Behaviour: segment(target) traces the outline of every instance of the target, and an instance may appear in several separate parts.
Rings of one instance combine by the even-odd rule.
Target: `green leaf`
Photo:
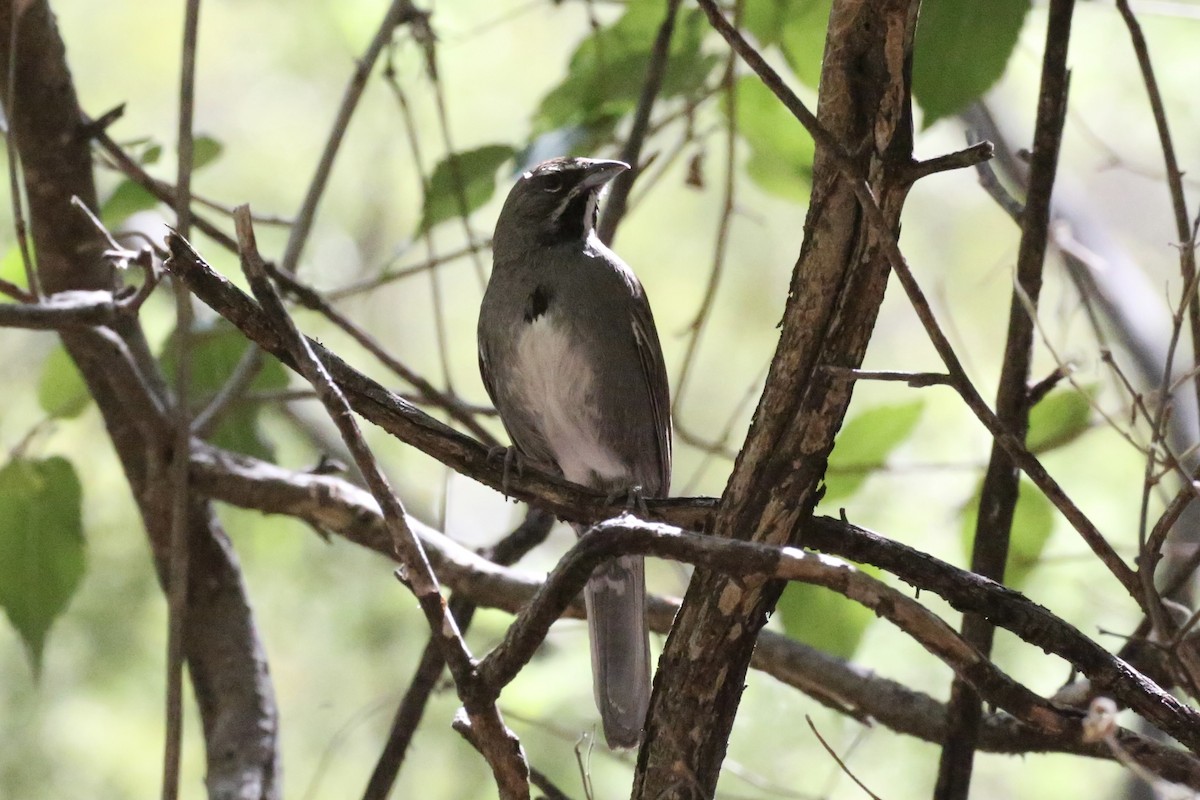
[[[925,128],[941,118],[955,114],[980,97],[1000,78],[1014,49],[1030,5],[1030,0],[992,0],[986,3],[975,0],[925,0],[922,4],[914,43],[913,91],[924,112]]]
[[[1066,445],[1091,429],[1091,399],[1097,391],[1097,386],[1088,386],[1082,393],[1072,388],[1052,392],[1031,409],[1026,444],[1031,453],[1039,454]]]
[[[0,605],[26,645],[35,674],[40,672],[45,641],[52,624],[64,612],[79,584],[84,571],[84,546],[81,509],[81,487],[73,466],[63,458],[55,457],[45,460],[15,459],[0,469]]]
[[[91,400],[91,396],[84,381],[75,364],[62,346],[58,344],[47,357],[43,365],[37,392],[39,405],[52,418],[73,418],[81,414]]]
[[[844,658],[852,658],[868,626],[875,616],[871,610],[825,587],[793,582],[786,587],[777,605],[776,612],[788,636],[828,653]]]
[[[859,489],[870,473],[883,467],[892,451],[911,435],[920,418],[924,404],[920,399],[906,403],[875,407],[857,415],[844,426],[837,436],[834,448],[830,456],[825,480],[826,486],[823,501],[847,497]]]
[[[634,109],[641,92],[654,43],[664,16],[664,4],[655,0],[632,0],[621,17],[613,24],[596,31],[578,46],[572,56],[565,79],[544,97],[534,117],[534,133],[539,134],[553,130],[578,126],[608,125]],[[703,86],[707,77],[720,60],[718,56],[704,53],[701,46],[708,31],[706,20],[697,8],[679,11],[668,53],[667,65],[659,93],[661,99],[693,94]]]
[[[100,210],[101,219],[107,227],[113,228],[118,226],[135,213],[155,208],[158,203],[158,199],[142,186],[126,178],[120,182],[113,192],[103,203]]]
[[[1036,565],[1053,531],[1055,511],[1050,502],[1039,489],[1023,477],[1018,488],[1018,499],[1015,507],[1004,584],[1014,588],[1020,588]],[[962,538],[965,555],[970,558],[977,525],[982,484],[982,480],[963,514]]]
[[[805,84],[814,88],[818,85],[831,5],[831,0],[757,0],[745,6],[743,23],[762,47],[777,45],[794,73]]]
[[[437,165],[432,174],[424,201],[424,207],[418,233],[423,233],[443,221],[457,217],[464,211],[470,213],[488,201],[495,192],[497,170],[514,156],[516,150],[506,145],[488,145],[477,149],[449,156]]]
[[[161,144],[153,142],[147,145],[140,155],[138,160],[144,166],[149,166],[158,162],[161,157],[163,149]]]
[[[242,334],[221,320],[210,328],[193,332],[191,370],[191,401],[194,407],[211,399],[225,384],[240,361],[249,344]],[[210,439],[214,445],[267,460],[272,458],[272,446],[262,437],[259,426],[259,404],[241,403],[228,408]],[[288,372],[277,360],[269,357],[249,388],[251,392],[284,389],[288,383]],[[176,338],[170,337],[161,358],[163,370],[171,380],[175,380],[177,360]]]
[[[28,289],[28,283],[24,263],[19,246],[13,244],[0,259],[0,278],[22,289]],[[0,302],[14,302],[16,301],[4,294],[0,294]],[[28,242],[32,247],[32,239]]]
[[[216,160],[221,154],[223,150],[223,144],[211,136],[198,136],[193,139],[193,152],[192,167],[193,171],[199,170]]]
[[[808,201],[814,151],[814,143],[809,135],[757,76],[747,75],[738,80],[735,91],[739,134],[750,147],[750,154],[745,167],[748,175],[764,190],[787,199],[801,202]]]

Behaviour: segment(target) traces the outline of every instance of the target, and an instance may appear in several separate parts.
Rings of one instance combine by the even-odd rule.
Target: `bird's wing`
[[[638,356],[649,394],[658,450],[658,465],[660,473],[660,483],[659,494],[665,497],[669,490],[672,460],[671,437],[671,417],[669,388],[664,360],[652,313],[644,291],[638,291],[633,298],[632,309],[632,329]]]
[[[478,361],[480,374],[486,391],[494,406],[497,406],[497,397],[493,382],[486,345],[481,335],[478,342]]]

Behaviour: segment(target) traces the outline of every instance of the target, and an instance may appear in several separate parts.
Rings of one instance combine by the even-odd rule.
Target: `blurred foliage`
[[[249,346],[245,338],[227,322],[221,320],[208,328],[193,331],[191,343],[191,403],[197,410],[210,401],[227,382],[243,358]],[[220,447],[267,460],[273,459],[274,447],[262,434],[259,424],[260,404],[249,399],[234,404],[226,409],[209,441]],[[289,383],[288,372],[278,361],[268,358],[249,387],[250,393],[284,389]],[[178,350],[173,337],[164,349],[159,360],[168,379],[175,380]]]
[[[1091,429],[1092,405],[1098,392],[1097,385],[1090,385],[1079,391],[1072,388],[1053,391],[1031,409],[1026,443],[1031,452],[1039,454],[1067,445]]]
[[[564,79],[543,98],[533,118],[533,127],[536,134],[574,125],[609,132],[612,122],[633,111],[638,100],[656,36],[664,17],[664,4],[655,0],[631,0],[620,18],[611,25],[600,28],[580,43],[572,56]],[[718,62],[718,56],[704,51],[702,44],[709,33],[706,20],[698,9],[685,7],[679,11],[660,93],[662,100],[683,96],[693,98],[701,92],[709,75]]]
[[[735,101],[738,134],[749,144],[750,154],[744,165],[746,175],[768,192],[800,203],[807,199],[814,152],[814,143],[808,134],[757,77],[748,75],[739,79],[736,85]]]
[[[1008,558],[1006,562],[1004,583],[1019,590],[1024,587],[1031,572],[1037,565],[1053,533],[1056,513],[1049,500],[1027,479],[1022,477],[1018,490],[1018,500],[1014,511],[1011,529]],[[974,495],[965,507],[962,519],[962,548],[965,559],[963,563],[969,563],[977,528],[982,480]]]
[[[921,15],[914,46],[913,93],[924,112],[924,124],[927,128],[939,119],[961,111],[993,86],[1001,77],[1015,46],[1030,7],[1030,0],[993,0],[984,4],[970,0],[927,0],[921,4]]]
[[[424,207],[418,233],[424,232],[441,222],[469,214],[483,205],[495,195],[497,170],[514,157],[515,151],[507,145],[489,145],[466,152],[451,155],[437,164],[429,180],[424,200]]]
[[[66,459],[58,457],[41,460],[16,457],[0,468],[0,605],[26,644],[34,671],[40,671],[46,635],[55,621],[64,611],[84,574],[84,548],[81,513],[81,487],[74,468]]]
[[[86,409],[91,401],[91,396],[78,369],[64,348],[60,345],[52,349],[42,366],[42,371],[37,390],[38,403],[51,418],[75,418]]]
[[[883,468],[890,454],[914,433],[924,408],[923,401],[915,400],[910,402],[872,408],[856,415],[847,422],[837,436],[834,449],[829,457],[823,501],[840,499],[854,494],[863,484],[870,473]]]

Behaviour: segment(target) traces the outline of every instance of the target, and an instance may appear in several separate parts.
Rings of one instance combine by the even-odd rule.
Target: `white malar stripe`
[[[606,480],[619,480],[628,476],[628,471],[618,458],[600,441],[598,410],[593,399],[595,376],[590,364],[570,344],[569,337],[556,321],[556,315],[548,312],[523,327],[515,348],[515,371],[519,396],[553,451],[555,458],[567,479],[577,483],[590,484],[595,474]]]

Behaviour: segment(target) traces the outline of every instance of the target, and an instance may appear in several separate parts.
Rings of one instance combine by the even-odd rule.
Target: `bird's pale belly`
[[[514,371],[516,390],[522,406],[548,443],[561,470],[568,480],[586,485],[620,482],[629,478],[629,469],[601,439],[600,412],[595,400],[595,373],[581,349],[573,346],[568,332],[558,325],[555,314],[544,314],[524,326],[515,347]]]

